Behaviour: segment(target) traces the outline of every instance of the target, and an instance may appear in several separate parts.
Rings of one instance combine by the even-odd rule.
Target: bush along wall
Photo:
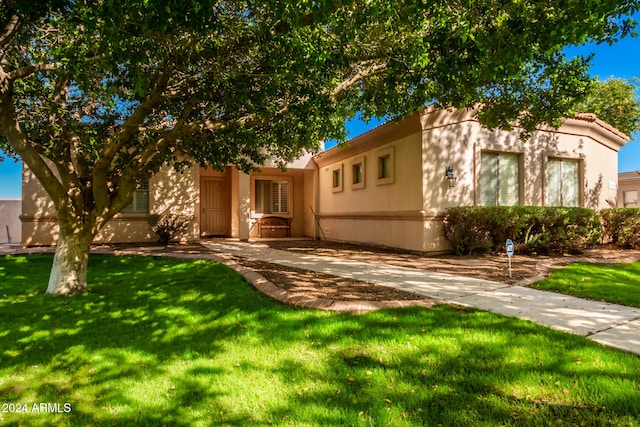
[[[454,253],[459,255],[475,253],[494,253],[504,251],[504,246],[507,239],[513,240],[517,253],[530,254],[534,253],[547,255],[578,254],[596,246],[602,237],[602,228],[600,218],[592,209],[583,208],[515,206],[511,207],[501,206],[499,207],[457,207],[447,208],[444,220],[444,236],[451,243]]]
[[[602,219],[605,241],[610,242],[622,248],[631,249],[640,249],[640,208],[615,208],[611,209],[605,209],[600,212]]]

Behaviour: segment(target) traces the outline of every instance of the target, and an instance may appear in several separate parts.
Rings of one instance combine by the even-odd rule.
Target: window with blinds
[[[133,194],[132,202],[123,209],[122,212],[127,213],[149,213],[149,186],[148,181],[144,183],[140,184]]]
[[[555,206],[574,207],[579,206],[579,160],[557,159],[549,158],[547,165],[547,206]]]
[[[289,181],[259,180],[255,180],[255,212],[265,214],[289,214]]]
[[[514,206],[520,204],[520,162],[518,154],[497,153],[483,152],[481,155],[480,188],[481,199],[480,201],[482,206]]]

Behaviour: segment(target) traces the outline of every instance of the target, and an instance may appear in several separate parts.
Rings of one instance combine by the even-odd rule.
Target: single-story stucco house
[[[617,207],[633,207],[635,208],[640,207],[640,202],[639,198],[640,192],[640,170],[637,171],[625,172],[619,174],[618,178],[619,184],[617,203]]]
[[[504,205],[583,206],[598,209],[609,207],[608,201],[615,200],[618,192],[618,151],[630,138],[591,114],[582,114],[564,121],[560,129],[540,128],[524,143],[519,137],[521,131],[488,130],[482,127],[470,110],[448,111],[427,107],[402,121],[386,123],[341,145],[315,155],[305,154],[282,171],[273,164],[267,164],[260,172],[245,174],[230,166],[220,172],[195,167],[179,174],[167,167],[138,190],[131,205],[109,223],[97,237],[96,242],[143,242],[156,240],[146,221],[148,212],[174,211],[193,215],[194,219],[182,240],[195,241],[206,236],[224,236],[245,239],[261,237],[321,237],[331,240],[365,243],[424,252],[437,252],[449,249],[440,232],[444,209],[451,206]],[[50,201],[33,175],[26,168],[23,175],[23,245],[52,245],[57,237],[55,214]],[[260,220],[270,216],[286,218],[291,229],[260,228]]]

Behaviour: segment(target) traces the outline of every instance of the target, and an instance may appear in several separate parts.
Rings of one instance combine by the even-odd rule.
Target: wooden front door
[[[201,208],[200,231],[201,236],[220,236],[228,234],[228,196],[226,186],[225,178],[215,178],[203,177],[201,180]]]

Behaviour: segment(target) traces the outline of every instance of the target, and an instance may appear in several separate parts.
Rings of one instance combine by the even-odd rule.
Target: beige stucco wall
[[[318,202],[323,234],[321,236],[330,240],[351,241],[393,247],[403,247],[411,250],[422,251],[423,232],[421,142],[419,124],[415,118],[400,125],[393,123],[384,125],[371,134],[366,134],[347,145],[335,148],[317,157],[318,169]],[[392,182],[379,182],[378,177],[378,156],[389,153],[393,156]],[[364,163],[364,185],[353,187],[352,182],[352,165],[359,162]],[[333,172],[340,170],[342,181],[341,189],[333,189]]]
[[[520,201],[522,205],[546,206],[547,178],[547,161],[552,158],[580,160],[580,206],[598,209],[610,207],[609,201],[615,201],[617,196],[618,143],[625,142],[616,136],[603,134],[598,124],[582,120],[569,119],[558,129],[539,130],[526,140],[521,140],[519,130],[509,131],[498,130],[492,131],[482,127],[469,112],[461,111],[453,113],[441,111],[423,115],[423,163],[434,167],[425,167],[425,210],[435,215],[451,206],[471,206],[480,204],[480,194],[479,181],[481,152],[486,151],[513,153],[520,155]],[[458,178],[456,188],[448,189],[444,177],[445,165],[452,165]]]
[[[54,245],[58,237],[58,231],[54,206],[50,198],[33,174],[25,167],[23,174],[22,243],[26,246]],[[164,168],[149,181],[150,212],[154,213],[171,212],[178,212],[194,216],[198,192],[194,184],[196,176],[196,170],[190,168],[181,173],[176,172],[173,168]],[[157,236],[153,233],[147,222],[147,214],[122,213],[115,216],[98,234],[94,242],[98,243],[103,242],[119,243],[124,242],[152,242],[157,240]],[[193,240],[197,238],[197,223],[195,219],[190,225],[188,231],[179,237],[180,240]]]
[[[442,219],[447,207],[480,205],[480,159],[483,151],[514,153],[520,157],[520,205],[546,205],[547,163],[550,158],[577,159],[580,165],[580,205],[595,209],[607,208],[617,197],[617,180],[618,150],[629,138],[590,115],[575,119],[568,119],[559,129],[541,128],[525,141],[520,139],[520,130],[506,131],[500,130],[492,131],[482,127],[475,118],[472,111],[446,111],[429,108],[397,124],[383,125],[351,141],[343,148],[335,148],[315,157],[319,167],[319,202],[323,230],[327,239],[361,242],[425,252],[447,251],[449,247],[442,235]],[[396,178],[393,184],[375,185],[377,152],[389,147],[394,150]],[[366,163],[366,186],[359,189],[350,188],[351,163],[363,158]],[[445,167],[450,164],[458,178],[455,188],[449,188],[445,176]],[[343,189],[332,189],[334,170],[342,171]]]
[[[0,244],[5,243],[17,243],[21,242],[21,225],[19,217],[21,213],[22,203],[21,199],[2,199],[0,202]]]

